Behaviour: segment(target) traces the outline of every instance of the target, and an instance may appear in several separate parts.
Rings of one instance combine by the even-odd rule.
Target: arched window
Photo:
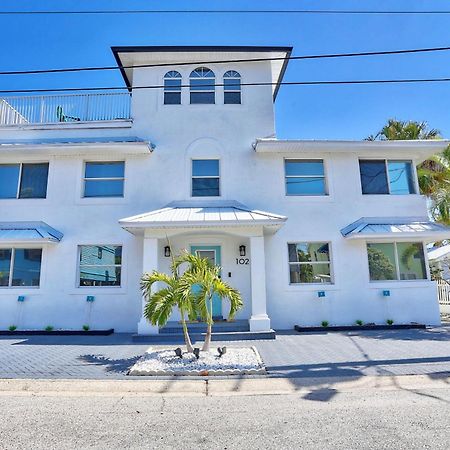
[[[181,92],[182,78],[180,73],[176,71],[170,71],[165,74],[164,79],[164,104],[181,104]]]
[[[231,70],[225,73],[223,78],[224,86],[224,104],[241,104],[241,75],[237,71]]]
[[[190,104],[215,104],[215,75],[213,71],[205,67],[200,67],[191,72],[190,77]]]

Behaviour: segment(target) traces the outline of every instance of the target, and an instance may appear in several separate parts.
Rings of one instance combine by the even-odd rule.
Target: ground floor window
[[[392,243],[368,243],[367,248],[370,277],[370,281],[389,280],[406,280],[427,279],[427,275],[425,261],[423,246],[422,242],[396,242]]]
[[[122,251],[122,246],[106,245],[84,245],[79,247],[79,286],[121,286],[121,281]]]
[[[300,243],[289,243],[288,246],[290,277],[290,284],[317,283],[332,283],[331,271],[330,243],[318,242],[311,243],[305,242]]]
[[[38,287],[40,284],[40,278],[42,254],[42,249],[7,248],[2,248],[0,251],[0,287]]]

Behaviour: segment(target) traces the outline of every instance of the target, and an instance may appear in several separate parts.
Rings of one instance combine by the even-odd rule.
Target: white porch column
[[[151,272],[158,269],[158,238],[152,238],[144,237],[143,244],[143,272]],[[155,326],[148,322],[143,315],[145,304],[145,299],[146,298],[142,297],[142,315],[140,320],[138,324],[138,335],[151,335],[158,334],[159,330],[158,326]]]
[[[267,314],[266,303],[266,284],[265,259],[264,236],[252,236],[250,240],[251,266],[251,292],[252,314],[249,321],[250,331],[268,331],[271,329],[270,324],[270,320]]]

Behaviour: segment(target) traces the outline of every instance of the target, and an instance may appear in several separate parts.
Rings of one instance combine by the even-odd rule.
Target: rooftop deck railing
[[[75,122],[107,121],[131,119],[131,97],[129,93],[107,92],[109,93],[76,94],[4,97],[0,99],[0,126],[47,124]]]

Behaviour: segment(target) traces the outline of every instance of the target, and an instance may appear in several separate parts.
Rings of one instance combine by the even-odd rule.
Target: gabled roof
[[[0,244],[9,243],[19,244],[22,243],[57,243],[62,239],[63,234],[42,221],[24,222],[0,222]]]
[[[264,226],[277,227],[281,226],[287,219],[286,217],[271,213],[251,209],[235,201],[218,201],[214,202],[173,202],[163,208],[120,220],[119,222],[122,227],[126,229],[141,228],[180,228],[213,227],[257,226],[260,225]]]
[[[447,238],[450,238],[450,229],[440,224],[430,221],[425,217],[364,217],[341,229],[341,234],[348,239],[394,239],[413,238],[423,240],[435,241]]]
[[[127,87],[131,91],[133,80],[133,70],[124,68],[129,66],[146,64],[150,64],[157,59],[159,64],[163,58],[165,62],[172,62],[174,68],[179,63],[183,64],[190,63],[194,64],[199,63],[204,64],[229,60],[268,58],[272,57],[281,59],[272,61],[272,81],[276,83],[273,89],[273,99],[275,100],[282,80],[293,48],[289,46],[121,46],[117,47],[110,47],[119,67]],[[145,61],[140,58],[143,61],[136,62],[138,52],[139,54],[147,54]],[[193,58],[194,54],[198,56]]]

